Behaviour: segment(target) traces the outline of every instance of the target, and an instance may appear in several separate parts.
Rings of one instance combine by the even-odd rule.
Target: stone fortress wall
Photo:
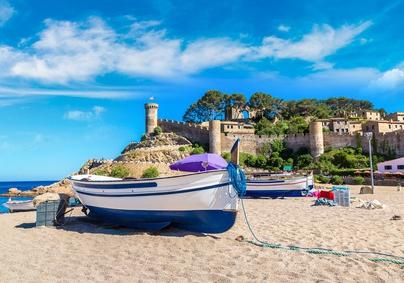
[[[208,146],[209,144],[209,131],[208,127],[206,127],[199,125],[190,123],[180,122],[172,120],[164,119],[158,119],[157,124],[166,132],[173,132],[190,140],[191,142],[201,144],[199,145]]]
[[[317,158],[328,148],[335,148],[354,147],[361,146],[366,153],[369,149],[367,137],[362,135],[346,133],[323,132],[322,122],[315,121],[310,124],[310,132],[306,134],[301,134],[277,136],[260,136],[248,131],[239,131],[237,126],[237,131],[229,132],[223,132],[221,129],[221,121],[210,121],[209,126],[175,121],[166,119],[158,119],[157,114],[158,105],[154,103],[145,103],[146,117],[146,132],[150,134],[157,125],[161,127],[165,132],[172,132],[185,137],[194,143],[209,147],[210,152],[220,153],[221,152],[229,152],[234,142],[240,137],[241,143],[241,151],[253,154],[257,154],[263,145],[276,139],[284,140],[288,148],[296,151],[302,148],[308,148],[313,156]],[[374,138],[372,142],[373,150],[383,154],[394,154],[398,156],[404,156],[404,129],[392,132],[384,133],[374,133]]]
[[[362,146],[364,152],[368,152],[368,139],[364,136],[347,134],[339,134],[332,132],[325,133],[313,132],[313,129],[311,133],[276,136],[263,136],[252,134],[220,133],[220,139],[214,138],[215,146],[218,146],[217,141],[220,140],[220,147],[222,152],[229,152],[234,142],[240,137],[241,142],[241,151],[253,154],[257,154],[262,145],[277,139],[284,140],[288,148],[296,151],[302,148],[308,148],[312,154],[316,157],[327,148],[337,148]],[[162,119],[158,121],[158,125],[165,131],[170,132],[174,132],[187,138],[192,142],[207,146],[210,144],[209,141],[210,133],[208,127],[171,120]],[[372,142],[372,146],[377,146],[377,153],[388,154],[392,152],[399,156],[404,156],[404,130],[395,132],[380,134],[375,134],[375,141]],[[216,135],[219,133],[213,133]]]

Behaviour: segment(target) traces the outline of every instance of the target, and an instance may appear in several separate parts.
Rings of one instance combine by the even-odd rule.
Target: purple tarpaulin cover
[[[170,169],[175,170],[191,172],[195,172],[213,170],[222,169],[226,168],[228,164],[227,161],[217,154],[207,153],[203,153],[205,154],[200,154],[192,155],[188,157],[178,161],[175,163],[170,165]]]

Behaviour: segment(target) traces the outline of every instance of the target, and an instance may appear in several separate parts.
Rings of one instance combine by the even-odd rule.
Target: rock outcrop
[[[123,166],[129,173],[129,177],[140,178],[144,170],[152,166],[157,168],[161,176],[170,176],[182,173],[170,170],[169,165],[174,162],[185,157],[189,156],[192,149],[192,145],[190,141],[185,138],[174,133],[162,133],[158,135],[153,134],[145,135],[140,142],[129,144],[115,160],[88,160],[77,173],[81,174],[94,173],[108,175],[115,166]],[[34,196],[49,193],[62,193],[70,196],[74,195],[70,182],[65,179],[48,186],[40,186],[28,191],[21,192],[17,189],[9,193],[10,196]]]

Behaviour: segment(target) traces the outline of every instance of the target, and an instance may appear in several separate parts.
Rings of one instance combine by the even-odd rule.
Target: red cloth
[[[318,198],[325,198],[330,200],[334,200],[334,193],[331,191],[327,191],[321,190],[319,193]]]

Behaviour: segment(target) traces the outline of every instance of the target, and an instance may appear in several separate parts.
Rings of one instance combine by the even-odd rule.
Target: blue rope
[[[243,197],[246,193],[246,178],[244,173],[242,169],[238,166],[232,163],[228,163],[227,169],[229,176],[230,181],[232,185],[236,191],[239,197]]]

